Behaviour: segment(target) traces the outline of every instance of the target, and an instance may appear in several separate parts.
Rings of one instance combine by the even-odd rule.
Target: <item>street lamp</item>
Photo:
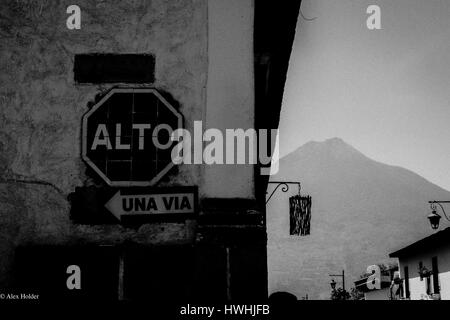
[[[342,270],[342,274],[332,274],[328,275],[331,277],[341,277],[342,279],[342,287],[344,296],[344,300],[346,299],[345,282],[345,272],[346,271]],[[336,281],[332,278],[330,285],[333,291],[336,289]]]
[[[334,289],[335,291],[336,286],[336,282],[333,278],[330,283],[330,285],[333,291]]]
[[[432,214],[431,212],[427,217],[428,220],[429,218],[429,221],[433,230],[437,229],[439,226],[439,222],[441,218],[441,216],[434,210],[432,210]]]
[[[439,205],[445,217],[448,221],[450,221],[442,205],[440,204],[445,203],[450,203],[450,201],[429,201],[428,203],[430,204],[431,212],[427,217],[430,223],[432,229],[435,230],[439,227],[439,223],[442,216],[438,214],[436,208],[436,204]]]

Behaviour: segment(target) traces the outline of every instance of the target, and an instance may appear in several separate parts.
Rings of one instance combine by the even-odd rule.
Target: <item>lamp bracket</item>
[[[281,191],[285,193],[286,192],[289,190],[289,186],[290,184],[297,185],[298,187],[298,195],[300,195],[301,187],[301,186],[300,182],[282,181],[269,181],[268,184],[277,184],[277,185],[272,192],[266,201],[266,205],[268,203],[274,194],[280,186],[282,186]]]
[[[429,205],[430,203],[430,208],[435,211],[436,211],[436,204],[439,205],[439,206],[444,214],[445,218],[449,221],[450,221],[449,217],[447,215],[443,206],[442,207],[442,203],[450,203],[450,201],[438,201],[432,200],[434,201],[428,201]]]

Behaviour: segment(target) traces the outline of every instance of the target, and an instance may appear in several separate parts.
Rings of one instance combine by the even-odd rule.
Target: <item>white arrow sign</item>
[[[104,206],[120,221],[122,215],[163,214],[194,213],[194,193],[175,193],[153,194],[121,195],[120,189]]]

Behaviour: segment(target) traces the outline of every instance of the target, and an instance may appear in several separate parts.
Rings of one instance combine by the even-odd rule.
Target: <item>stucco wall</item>
[[[426,268],[431,271],[432,269],[432,257],[436,256],[438,260],[439,279],[441,299],[444,300],[450,300],[450,244],[443,244],[441,247],[431,248],[425,252],[419,252],[415,255],[413,255],[399,259],[401,277],[404,278],[404,267],[408,265],[408,270],[410,281],[409,280],[410,300],[421,300],[426,293],[426,284],[425,279],[421,281],[418,272],[420,260]],[[432,276],[431,278],[431,285],[432,291],[434,291],[432,283]]]
[[[73,1],[10,0],[2,2],[0,10],[0,215],[0,284],[5,285],[9,276],[15,245],[30,243],[67,243],[85,241],[113,243],[128,239],[148,243],[189,241],[192,234],[185,224],[163,224],[144,225],[137,230],[123,228],[119,225],[103,226],[73,225],[69,219],[69,206],[67,196],[75,187],[86,184],[85,166],[80,157],[81,118],[96,95],[109,89],[113,85],[82,85],[74,83],[73,62],[74,54],[95,52],[116,53],[150,53],[156,56],[155,81],[152,86],[168,92],[178,101],[185,120],[185,127],[190,130],[194,120],[202,120],[206,102],[207,60],[207,0],[167,1],[163,0],[141,1],[94,1],[80,0],[75,2],[82,9],[81,30],[67,30],[66,25],[66,9]],[[201,179],[200,166],[180,166],[178,175],[162,184],[198,185]]]

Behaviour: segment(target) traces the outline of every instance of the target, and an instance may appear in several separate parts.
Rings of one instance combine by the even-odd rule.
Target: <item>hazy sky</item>
[[[313,22],[299,18],[286,86],[280,125],[280,156],[284,155],[311,140],[319,141],[333,137],[340,137],[369,157],[384,163],[405,167],[450,191],[450,0],[372,0],[302,0],[302,12],[307,17],[318,17]],[[366,10],[371,3],[381,7],[381,30],[369,30],[366,26],[367,15]]]

